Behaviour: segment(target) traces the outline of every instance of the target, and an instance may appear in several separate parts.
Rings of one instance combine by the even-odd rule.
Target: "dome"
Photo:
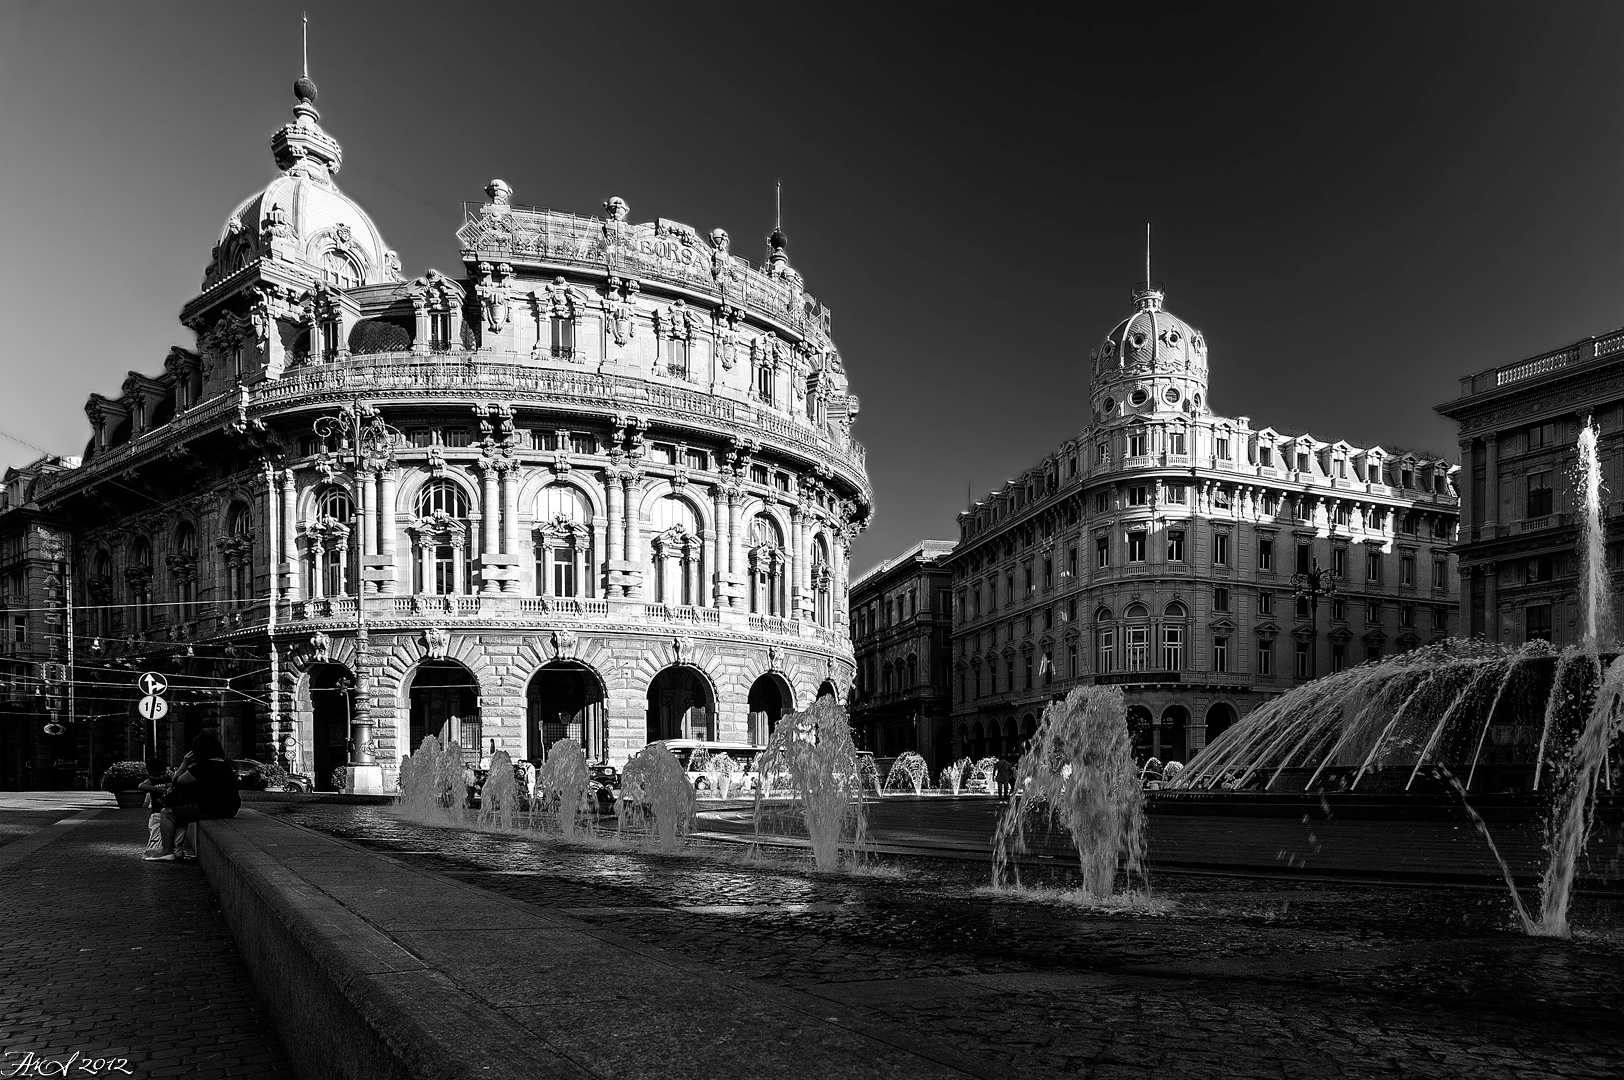
[[[342,151],[337,141],[317,124],[315,83],[303,76],[295,85],[294,121],[275,132],[271,141],[274,158],[284,173],[236,208],[223,227],[203,284],[207,288],[259,257],[281,257],[305,264],[317,277],[343,288],[401,279],[397,260],[366,211],[339,190],[332,178],[342,163]]]
[[[1139,309],[1114,328],[1091,356],[1095,387],[1116,379],[1149,375],[1189,375],[1205,381],[1207,363],[1206,346],[1201,333],[1178,317],[1162,309],[1164,293],[1158,282],[1143,283],[1132,298]]]

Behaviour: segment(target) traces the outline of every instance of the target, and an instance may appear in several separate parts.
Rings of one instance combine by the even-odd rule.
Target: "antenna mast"
[[[303,61],[303,76],[308,79],[308,13],[302,13]]]
[[[1146,290],[1152,288],[1151,282],[1152,278],[1151,245],[1151,224],[1147,222],[1146,229],[1146,251],[1145,255],[1146,267]]]

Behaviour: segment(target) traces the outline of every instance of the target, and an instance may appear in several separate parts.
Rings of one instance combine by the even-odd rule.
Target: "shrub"
[[[138,789],[140,784],[148,778],[148,771],[145,763],[138,761],[122,761],[113,764],[104,772],[101,781],[102,788],[109,792],[114,792]]]

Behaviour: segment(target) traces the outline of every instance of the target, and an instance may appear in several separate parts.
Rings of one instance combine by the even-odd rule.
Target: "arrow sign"
[[[138,704],[138,711],[143,718],[150,720],[160,719],[167,715],[169,708],[168,704],[163,698],[155,696],[142,697]]]
[[[152,696],[160,695],[166,691],[168,686],[167,680],[161,675],[153,672],[148,672],[141,675],[137,680],[137,686],[145,695]]]

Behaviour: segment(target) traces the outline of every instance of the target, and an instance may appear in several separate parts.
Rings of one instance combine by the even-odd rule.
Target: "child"
[[[159,758],[153,757],[146,760],[148,778],[139,784],[139,789],[147,792],[146,803],[149,809],[149,836],[144,859],[153,860],[159,856],[162,850],[160,826],[161,822],[161,796],[167,792],[171,779],[164,762]]]

